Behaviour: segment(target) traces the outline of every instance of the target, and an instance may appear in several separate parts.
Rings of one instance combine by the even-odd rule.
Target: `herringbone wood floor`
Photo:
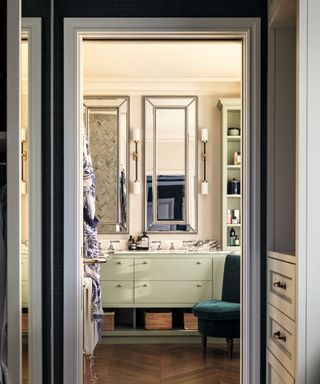
[[[226,349],[225,345],[219,344],[208,346],[207,354],[204,358],[201,351],[201,346],[197,344],[159,344],[155,345],[146,344],[142,345],[99,345],[96,349],[96,370],[98,378],[95,384],[215,384],[240,384],[240,364],[239,345],[235,345],[233,360],[228,360],[226,356]]]

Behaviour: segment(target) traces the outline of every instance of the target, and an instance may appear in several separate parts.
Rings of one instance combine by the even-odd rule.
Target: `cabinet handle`
[[[202,261],[197,260],[199,261],[195,262],[198,264],[202,264]]]
[[[117,264],[122,265],[122,261],[118,261]]]
[[[118,285],[116,286],[120,288],[124,286],[122,284],[118,284]]]
[[[142,287],[148,287],[150,285],[146,283],[142,285],[144,286]]]
[[[287,287],[286,284],[279,281],[275,282],[272,283],[273,287],[278,288],[282,288],[280,289],[286,290]]]
[[[149,262],[147,261],[143,261],[143,264],[149,264]]]
[[[197,287],[202,287],[202,285],[203,284],[199,283],[198,282]]]
[[[286,336],[281,334],[280,331],[275,332],[273,334],[273,338],[277,340],[281,340],[285,342],[286,342]]]

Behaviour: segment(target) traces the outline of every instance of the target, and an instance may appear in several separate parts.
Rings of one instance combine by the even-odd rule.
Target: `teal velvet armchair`
[[[212,300],[200,302],[193,306],[193,314],[198,317],[198,328],[199,332],[202,336],[203,353],[206,354],[207,342],[207,336],[211,337],[226,338],[227,342],[227,348],[228,358],[232,358],[233,350],[233,339],[240,337],[240,255],[226,255],[222,292],[222,296],[221,300]]]

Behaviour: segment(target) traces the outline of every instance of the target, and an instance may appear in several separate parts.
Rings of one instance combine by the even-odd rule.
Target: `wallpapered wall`
[[[54,124],[51,132],[51,82],[50,78],[51,60],[51,0],[22,0],[22,12],[24,17],[42,17],[42,152],[43,156],[42,161],[43,178],[42,189],[43,224],[42,235],[43,261],[43,347],[44,355],[43,370],[44,374],[43,381],[47,384],[55,383],[59,384],[63,383],[63,233],[63,17],[256,17],[261,18],[262,25],[261,44],[261,61],[262,83],[261,92],[262,106],[261,110],[262,126],[262,170],[261,185],[262,195],[261,218],[261,252],[262,256],[261,269],[261,285],[265,287],[265,256],[266,252],[265,237],[266,224],[265,220],[266,214],[266,107],[267,84],[266,82],[267,66],[267,0],[178,0],[174,1],[164,0],[147,1],[143,0],[55,0],[53,9],[54,13],[54,34],[53,38],[54,46],[54,55],[53,59],[54,67]],[[265,334],[264,330],[265,318],[265,307],[261,308],[262,329],[261,338],[261,359],[262,367],[261,374],[262,384],[265,379]],[[53,158],[53,186],[51,190],[51,143],[54,147]],[[51,272],[53,275],[54,287],[51,289]],[[262,304],[265,300],[265,290],[262,290]],[[49,338],[53,326],[53,338]],[[54,312],[54,322],[50,321]],[[2,11],[5,2],[1,2]],[[51,345],[54,349],[51,357]]]

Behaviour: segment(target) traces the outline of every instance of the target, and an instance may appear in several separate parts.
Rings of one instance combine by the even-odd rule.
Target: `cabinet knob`
[[[279,281],[275,282],[272,283],[273,287],[278,288],[285,290],[286,290],[286,284]]]
[[[202,285],[203,284],[199,283],[198,282],[197,287],[202,287]]]
[[[147,261],[143,261],[143,264],[149,264],[149,262]]]
[[[117,264],[122,265],[122,261],[118,261]]]
[[[142,285],[144,286],[142,287],[148,287],[150,285],[146,283]]]
[[[124,286],[122,284],[118,284],[118,285],[116,286],[120,288]]]
[[[202,261],[199,260],[195,263],[199,264],[202,264]]]
[[[277,340],[281,340],[285,342],[286,342],[286,336],[281,334],[281,332],[279,331],[273,333],[273,338]]]

